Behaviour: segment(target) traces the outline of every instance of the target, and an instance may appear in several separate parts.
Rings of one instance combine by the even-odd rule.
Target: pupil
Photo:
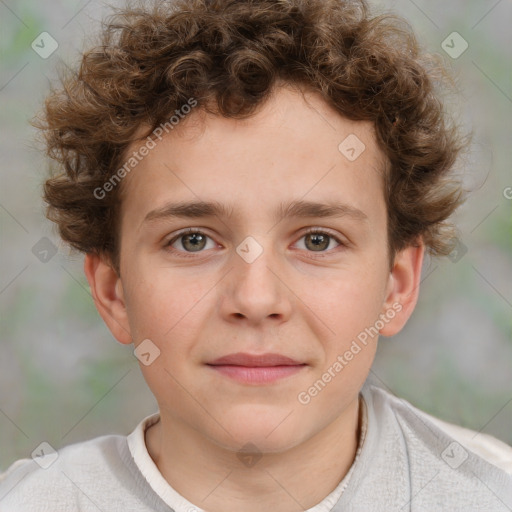
[[[309,236],[311,236],[311,240],[316,248],[318,248],[325,249],[328,245],[327,241],[328,237],[321,234],[313,234]]]
[[[184,247],[187,248],[187,244],[191,244],[192,249],[193,248],[202,248],[201,244],[204,245],[204,241],[203,238],[204,238],[201,234],[195,233],[193,234],[187,235],[185,236],[185,240]]]

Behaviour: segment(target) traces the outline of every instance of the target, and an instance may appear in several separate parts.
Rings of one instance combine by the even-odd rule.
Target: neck
[[[173,488],[190,502],[210,512],[239,512],[242,507],[245,512],[261,511],[267,508],[276,512],[294,512],[299,509],[305,510],[316,505],[332,492],[348,472],[354,460],[360,436],[361,406],[357,398],[341,415],[314,436],[283,452],[257,454],[241,457],[234,451],[224,449],[194,429],[175,418],[161,412],[160,420],[146,430],[146,443],[149,453],[162,475]]]

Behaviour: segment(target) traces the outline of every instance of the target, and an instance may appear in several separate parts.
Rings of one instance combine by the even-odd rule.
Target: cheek
[[[338,337],[347,341],[347,337],[356,336],[361,330],[374,324],[380,312],[384,301],[386,280],[384,274],[369,266],[358,270],[353,268],[347,269],[330,281],[329,286],[329,294],[320,299],[327,313],[328,322],[333,324],[332,328],[336,333]]]
[[[173,340],[182,330],[189,331],[197,324],[196,318],[199,311],[201,299],[205,292],[202,286],[190,284],[190,280],[180,279],[175,272],[158,272],[158,275],[143,275],[138,279],[132,281],[126,302],[127,311],[130,321],[130,325],[134,342],[147,338],[151,339],[159,346]]]
[[[329,297],[324,297],[322,303],[316,307],[325,307],[322,317],[327,317],[327,324],[331,330],[327,337],[319,338],[323,344],[324,357],[312,376],[308,387],[303,388],[297,398],[307,417],[312,421],[319,415],[327,415],[330,420],[335,418],[356,396],[367,377],[374,359],[377,347],[378,331],[376,324],[380,314],[384,295],[384,285],[381,273],[369,271],[361,272],[353,270],[335,281],[331,281]]]
[[[204,287],[192,286],[189,280],[179,279],[175,273],[160,271],[158,276],[140,278],[131,288],[130,299],[126,302],[132,334],[136,346],[148,338],[155,347],[150,349],[151,354],[158,354],[149,365],[141,364],[140,368],[145,379],[150,388],[157,397],[171,397],[175,400],[187,400],[178,382],[185,382],[184,373],[193,358],[193,352],[202,330],[202,319],[207,316],[204,310],[207,301],[201,300],[205,293]]]

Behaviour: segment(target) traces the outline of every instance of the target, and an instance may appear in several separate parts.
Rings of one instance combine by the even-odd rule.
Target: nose
[[[240,244],[230,260],[231,270],[224,281],[221,302],[221,314],[230,321],[242,321],[249,325],[258,326],[267,319],[271,319],[277,323],[285,322],[290,316],[292,307],[291,299],[293,295],[289,287],[282,263],[277,255],[268,244],[264,243],[264,237],[256,239],[250,237],[248,242]]]

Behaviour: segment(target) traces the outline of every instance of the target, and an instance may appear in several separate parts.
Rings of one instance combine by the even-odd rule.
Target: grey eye
[[[177,236],[170,241],[168,245],[172,247],[175,250],[186,252],[201,252],[206,246],[208,238],[212,241],[212,246],[207,248],[215,247],[215,244],[211,238],[203,233],[198,231],[196,232],[190,232],[182,233]]]
[[[330,234],[322,231],[313,231],[304,234],[301,238],[301,240],[305,240],[304,244],[304,248],[309,251],[316,252],[326,252],[326,250],[330,245],[332,241],[336,242],[338,245],[342,245],[337,238]]]

